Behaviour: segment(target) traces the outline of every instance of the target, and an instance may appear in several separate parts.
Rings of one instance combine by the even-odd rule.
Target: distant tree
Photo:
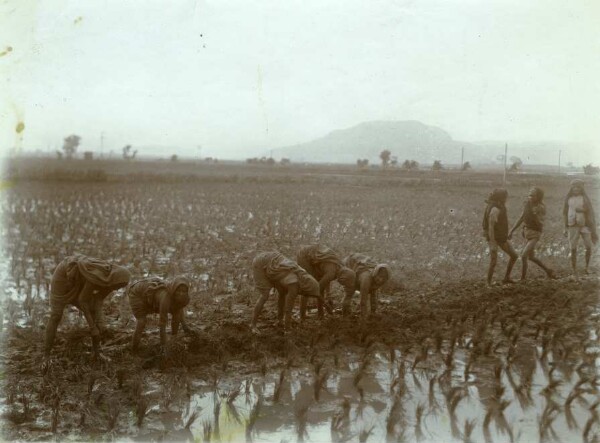
[[[57,150],[56,149],[55,153],[57,157],[57,159],[62,160],[63,158],[63,153],[61,151]]]
[[[600,174],[600,167],[593,166],[590,162],[590,164],[588,164],[583,167],[584,173],[584,174],[589,175],[596,175]]]
[[[79,145],[80,145],[81,137],[77,135],[72,134],[64,139],[63,146],[62,148],[67,159],[72,159],[76,152]]]
[[[369,160],[367,159],[357,159],[357,166],[359,169],[363,169],[367,167],[369,162]]]
[[[254,158],[250,158],[246,159],[246,163],[250,164],[254,164],[259,163],[259,159],[255,157]]]
[[[511,166],[515,164],[517,165],[517,169],[521,167],[523,163],[521,159],[520,158],[515,156],[511,156],[509,159],[512,165]]]
[[[136,150],[132,152],[131,151],[132,147],[131,145],[127,145],[122,148],[122,154],[124,159],[127,160],[131,160],[135,159],[136,155],[138,151]]]
[[[173,162],[177,162],[178,160],[178,156],[175,154],[174,154],[170,157],[170,161]]]
[[[508,169],[509,172],[515,172],[519,170],[522,164],[523,163],[517,162],[513,162],[509,168]]]
[[[267,165],[271,166],[275,165],[276,162],[275,162],[274,158],[270,157],[266,160]]]
[[[391,162],[392,167],[396,167],[398,163],[398,161],[397,156],[392,156],[391,160],[390,164]]]
[[[380,154],[380,158],[382,162],[382,166],[384,169],[388,167],[387,166],[389,162],[391,157],[391,153],[389,150],[385,149]]]
[[[439,160],[435,160],[433,164],[431,169],[434,171],[441,171],[439,170],[445,169],[444,168],[441,161]]]
[[[85,151],[84,154],[84,160],[93,160],[93,152],[91,151]]]
[[[469,161],[465,162],[464,162],[461,168],[462,171],[466,171],[472,169],[472,168]]]
[[[401,167],[406,170],[418,170],[419,166],[419,163],[414,160],[408,160],[408,159],[403,162]]]
[[[289,165],[291,164],[291,160],[288,158],[282,158],[280,162],[281,165]]]

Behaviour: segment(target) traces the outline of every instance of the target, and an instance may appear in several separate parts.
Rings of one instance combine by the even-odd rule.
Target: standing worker
[[[545,266],[541,260],[535,256],[535,248],[541,237],[546,211],[543,201],[544,191],[538,187],[533,187],[530,191],[524,205],[523,210],[521,215],[509,233],[508,240],[511,240],[514,231],[523,223],[523,236],[526,240],[526,244],[521,254],[522,266],[522,270],[521,281],[525,281],[528,269],[528,262],[531,261],[541,268],[549,278],[554,278],[554,274],[552,270]]]
[[[508,239],[508,223],[507,210],[505,205],[508,197],[508,193],[506,189],[498,188],[493,190],[486,201],[487,205],[485,209],[483,220],[483,226],[484,236],[488,243],[490,255],[490,262],[487,277],[487,284],[491,285],[494,272],[497,261],[498,248],[502,249],[509,257],[509,261],[507,267],[503,283],[514,283],[510,277],[514,265],[518,257],[518,255],[513,248]]]
[[[585,246],[585,274],[589,273],[589,265],[592,253],[592,245],[596,243],[598,239],[594,211],[591,202],[584,189],[584,184],[583,180],[577,179],[571,182],[571,187],[565,199],[563,210],[563,216],[565,229],[563,234],[568,237],[570,248],[571,264],[575,278],[578,278],[577,265],[577,249],[580,236]]]

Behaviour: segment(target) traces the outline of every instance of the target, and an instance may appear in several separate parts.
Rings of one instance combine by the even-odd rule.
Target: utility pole
[[[558,171],[559,175],[561,171],[561,152],[563,151],[559,150],[558,161]]]
[[[103,157],[104,143],[104,131],[101,132],[100,141],[100,157]]]
[[[506,186],[506,182],[507,164],[507,143],[505,143],[504,163],[503,186]]]

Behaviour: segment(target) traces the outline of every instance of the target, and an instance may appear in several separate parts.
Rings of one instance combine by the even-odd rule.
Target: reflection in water
[[[217,391],[205,385],[191,400],[189,410],[180,418],[183,423],[194,411],[198,415],[188,431],[169,431],[169,440],[195,438],[199,442],[211,429],[223,442],[246,440],[266,442],[301,441],[305,429],[304,441],[356,441],[368,435],[368,441],[385,441],[387,435],[403,435],[407,441],[467,441],[470,434],[472,441],[539,441],[544,413],[548,414],[545,433],[562,441],[580,440],[582,423],[579,419],[579,429],[570,429],[564,414],[553,413],[549,405],[562,405],[577,381],[577,377],[563,377],[561,383],[553,384],[552,380],[558,379],[558,369],[545,371],[534,344],[521,339],[512,360],[500,365],[496,360],[480,358],[473,363],[466,362],[467,353],[456,350],[451,371],[444,365],[411,371],[400,360],[390,363],[388,357],[375,353],[365,371],[355,355],[348,355],[336,370],[328,368],[327,380],[319,395],[319,401],[315,400],[315,384],[320,379],[312,366],[294,368],[239,382],[233,379],[221,381]],[[571,401],[570,412],[573,417],[587,417],[588,401]],[[232,399],[230,393],[237,389],[241,393]]]

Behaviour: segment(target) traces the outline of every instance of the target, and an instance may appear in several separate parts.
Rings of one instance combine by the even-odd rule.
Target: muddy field
[[[599,342],[598,276],[596,271],[576,282],[569,276],[566,239],[562,236],[561,208],[569,180],[544,178],[548,221],[539,249],[540,257],[558,272],[559,280],[545,280],[541,271],[532,268],[528,283],[487,288],[482,282],[488,257],[480,230],[482,205],[489,188],[432,182],[300,182],[289,183],[249,180],[166,183],[146,182],[70,183],[50,182],[19,182],[2,193],[4,252],[0,265],[5,291],[2,313],[2,414],[4,438],[14,440],[277,441],[597,441],[600,437],[598,410]],[[101,345],[107,360],[96,366],[90,364],[91,343],[82,317],[74,310],[63,317],[50,366],[42,368],[42,339],[48,311],[47,293],[53,268],[64,256],[76,251],[126,264],[135,276],[184,274],[192,280],[192,302],[186,314],[198,337],[180,336],[162,361],[154,356],[159,343],[156,318],[143,339],[143,356],[131,357],[128,347],[134,325],[119,291],[105,305],[110,328]],[[315,314],[285,336],[275,328],[274,305],[268,306],[259,323],[260,336],[249,334],[250,311],[257,296],[251,287],[250,264],[255,251],[274,248],[293,258],[300,245],[316,242],[330,245],[344,254],[358,250],[390,264],[395,278],[381,290],[381,309],[365,328],[358,328],[357,313],[345,320],[337,309],[320,323]],[[531,182],[523,179],[509,186],[509,219],[514,222]],[[341,288],[334,288],[333,303],[339,307]],[[502,258],[497,273],[499,280],[505,263]],[[598,196],[597,188],[590,186],[590,196]]]

